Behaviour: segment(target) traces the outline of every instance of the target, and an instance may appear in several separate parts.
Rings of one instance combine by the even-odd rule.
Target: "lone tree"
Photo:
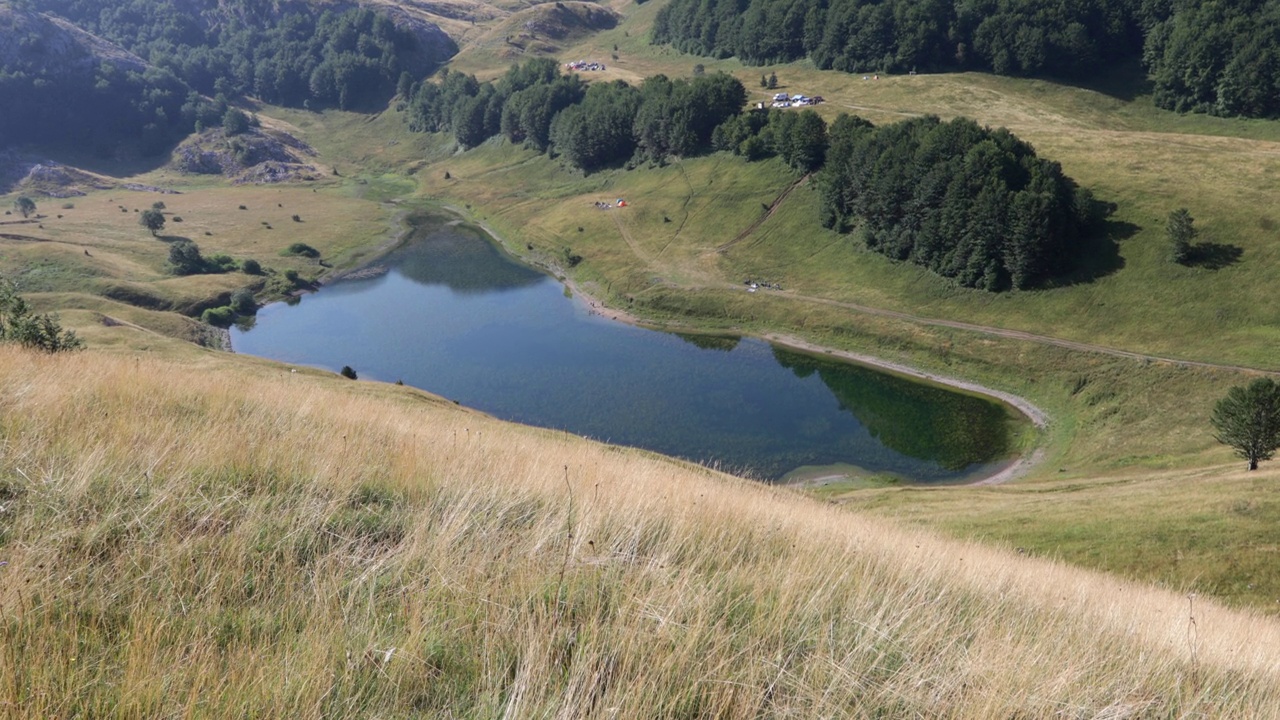
[[[1180,208],[1170,213],[1167,220],[1166,231],[1170,246],[1170,257],[1173,262],[1180,264],[1186,264],[1192,257],[1192,242],[1198,233],[1193,224],[1194,219],[1186,208]]]
[[[1247,460],[1251,471],[1257,469],[1259,461],[1271,459],[1280,444],[1280,385],[1270,378],[1260,378],[1245,386],[1235,386],[1215,405],[1211,418],[1217,440],[1234,448],[1239,456]]]
[[[14,203],[14,209],[25,218],[36,212],[37,207],[35,202],[26,196],[23,196],[16,199]]]
[[[153,208],[143,211],[139,217],[139,224],[149,230],[154,237],[159,231],[163,229],[166,219],[161,211]]]

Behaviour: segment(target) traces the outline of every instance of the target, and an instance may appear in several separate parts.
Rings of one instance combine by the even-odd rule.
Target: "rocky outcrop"
[[[181,144],[173,153],[172,166],[185,173],[222,175],[238,184],[261,184],[320,179],[322,172],[310,161],[317,154],[310,146],[285,131],[263,128],[256,128],[229,138],[221,128],[208,130],[193,136]]]

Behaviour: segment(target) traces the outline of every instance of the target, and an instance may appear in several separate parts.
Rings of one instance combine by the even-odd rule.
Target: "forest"
[[[1032,147],[1003,128],[993,130],[961,117],[946,123],[932,116],[876,127],[856,116],[841,115],[832,123],[825,165],[818,176],[823,225],[843,230],[857,223],[869,248],[892,258],[913,262],[968,287],[996,290],[1034,287],[1038,282],[1072,271],[1081,233],[1098,230],[1097,204],[1051,161],[1037,157]]]
[[[369,109],[383,107],[394,93],[436,69],[428,60],[439,53],[423,52],[418,39],[381,14],[361,9],[315,13],[300,9],[272,12],[274,4],[244,0],[221,3],[205,0],[205,13],[217,13],[217,22],[174,0],[43,0],[38,9],[73,20],[77,25],[132,52],[148,64],[144,67],[120,67],[120,63],[76,57],[52,63],[43,46],[56,43],[54,25],[31,11],[33,2],[14,2],[5,30],[20,37],[18,51],[0,54],[0,92],[14,111],[0,115],[0,131],[21,141],[46,141],[70,135],[90,138],[99,151],[116,142],[139,142],[143,152],[153,153],[219,115],[204,98],[213,95],[224,110],[226,99],[247,94],[267,102],[293,106]]]
[[[965,118],[944,122],[932,116],[879,127],[855,116],[841,115],[829,127],[816,112],[768,109],[743,111],[747,92],[738,80],[724,74],[673,80],[661,75],[648,78],[637,88],[620,81],[583,85],[576,75],[562,75],[553,60],[535,60],[511,67],[498,81],[482,83],[462,73],[445,73],[440,83],[421,83],[408,106],[408,121],[415,131],[450,132],[467,148],[497,136],[543,151],[584,172],[726,150],[752,161],[777,156],[799,174],[813,173],[821,199],[820,222],[843,233],[857,228],[867,247],[892,258],[921,265],[964,286],[993,291],[1030,287],[1073,271],[1081,234],[1098,230],[1097,203],[1062,172],[1059,164],[1038,157],[1033,148],[1005,129],[991,130]]]
[[[656,15],[652,40],[690,53],[719,58],[735,56],[750,64],[770,64],[809,58],[818,68],[857,73],[880,72],[894,73],[978,70],[1002,74],[1082,80],[1122,62],[1143,63],[1151,77],[1153,99],[1162,108],[1230,116],[1280,117],[1280,0],[968,0],[959,3],[940,0],[673,0]]]

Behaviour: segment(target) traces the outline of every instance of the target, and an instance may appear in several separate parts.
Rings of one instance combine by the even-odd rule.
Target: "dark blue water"
[[[560,282],[514,261],[473,230],[438,224],[421,225],[412,241],[382,261],[389,271],[377,277],[336,282],[292,305],[280,303],[262,309],[251,331],[232,330],[234,348],[239,352],[335,370],[349,364],[363,380],[401,381],[505,419],[645,448],[773,481],[802,466],[853,465],[867,473],[888,474],[920,482],[954,481],[981,474],[1010,454],[1011,412],[994,402],[821,357],[777,348],[758,340],[670,334],[621,324],[593,314],[583,303],[567,298]]]

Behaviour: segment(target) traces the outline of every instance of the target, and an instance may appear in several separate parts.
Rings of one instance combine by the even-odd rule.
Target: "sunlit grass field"
[[[203,351],[181,362],[92,351],[52,358],[3,347],[0,357],[0,634],[0,707],[14,719],[72,716],[469,717],[520,716],[603,717],[914,716],[980,718],[1015,716],[1270,717],[1280,711],[1276,620],[1035,558],[911,530],[795,494],[570,436],[497,422],[410,389],[366,383]]]

